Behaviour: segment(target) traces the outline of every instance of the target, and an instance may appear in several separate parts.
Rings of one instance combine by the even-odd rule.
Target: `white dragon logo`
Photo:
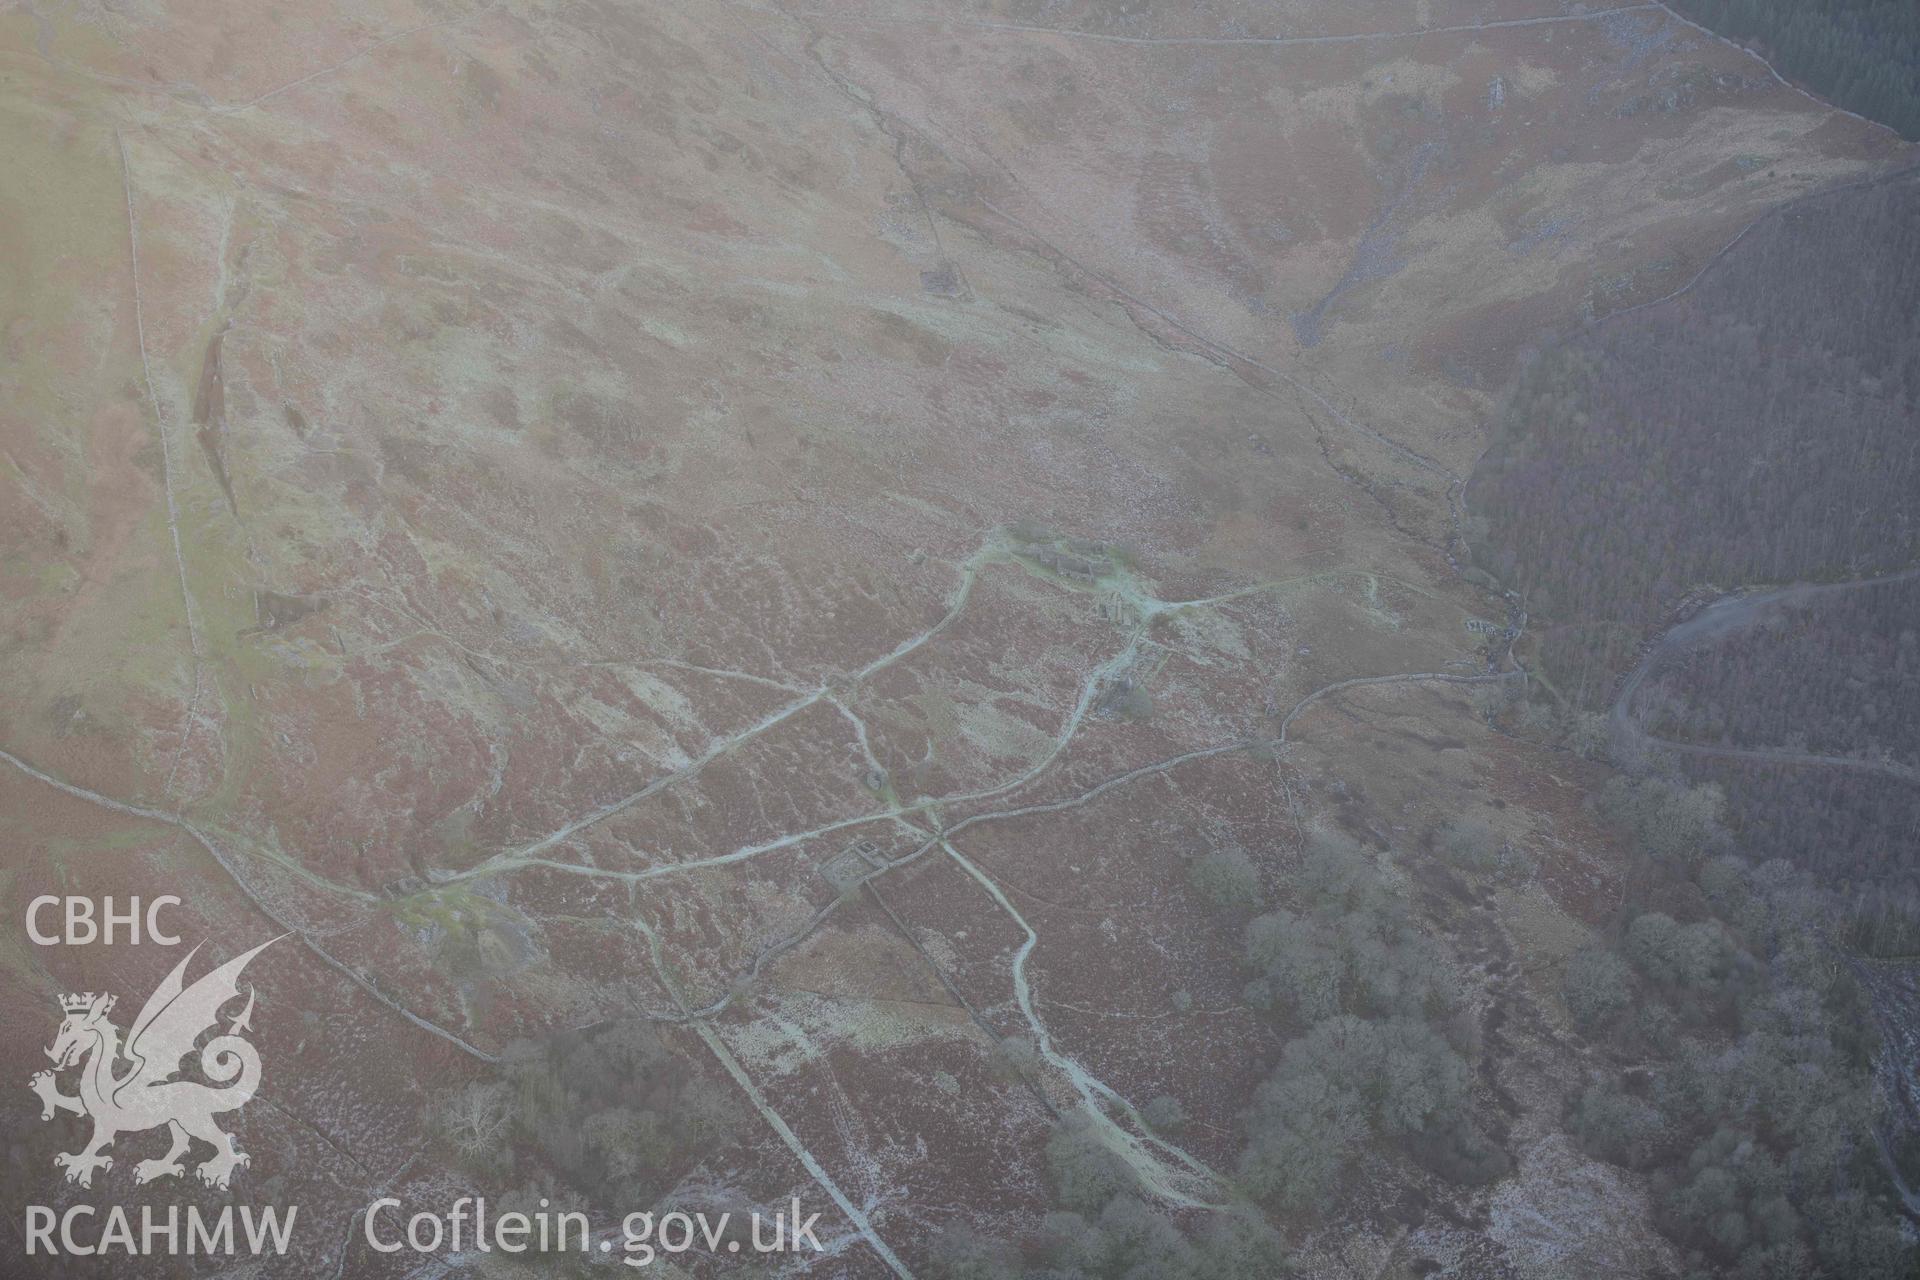
[[[276,938],[240,955],[185,987],[182,976],[198,947],[177,965],[145,1002],[122,1049],[119,1030],[108,1018],[116,998],[90,993],[61,997],[64,1020],[47,1054],[56,1068],[34,1074],[28,1085],[42,1100],[44,1121],[63,1110],[94,1119],[91,1140],[79,1152],[56,1154],[54,1161],[70,1182],[89,1187],[94,1169],[111,1169],[112,1159],[103,1153],[119,1134],[168,1126],[173,1144],[164,1157],[139,1161],[134,1172],[138,1183],[185,1172],[181,1160],[195,1137],[214,1146],[215,1154],[197,1165],[196,1175],[209,1186],[226,1189],[234,1168],[250,1160],[213,1121],[215,1114],[236,1110],[253,1097],[260,1079],[259,1053],[238,1033],[249,1028],[255,998],[250,987],[246,1005],[225,1034],[210,1039],[200,1050],[201,1071],[224,1088],[173,1078],[201,1035],[216,1024],[221,1007],[239,995],[238,977],[247,964]],[[54,1074],[83,1062],[77,1097],[60,1094]],[[117,1075],[116,1064],[123,1059],[130,1065]]]

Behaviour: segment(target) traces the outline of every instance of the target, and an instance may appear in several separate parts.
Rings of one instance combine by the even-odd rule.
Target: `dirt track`
[[[1623,682],[1609,713],[1609,733],[1616,752],[1646,743],[1692,755],[1745,759],[1791,765],[1845,767],[1880,773],[1903,781],[1920,782],[1920,771],[1888,761],[1788,751],[1783,749],[1726,747],[1675,741],[1647,734],[1633,718],[1631,704],[1642,683],[1664,660],[1678,653],[1709,646],[1756,623],[1771,607],[1800,603],[1830,594],[1920,578],[1920,567],[1861,579],[1831,583],[1802,583],[1762,591],[1740,591],[1728,594],[1670,629],[1649,646]]]

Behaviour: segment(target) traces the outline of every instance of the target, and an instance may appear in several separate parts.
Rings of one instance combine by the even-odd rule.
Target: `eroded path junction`
[[[482,931],[550,958],[570,931],[595,938],[616,960],[595,977],[618,990],[624,1010],[691,1029],[779,1139],[891,1271],[908,1274],[874,1224],[875,1209],[846,1184],[876,1153],[850,1145],[844,1116],[828,1131],[841,1151],[817,1150],[810,1069],[832,1071],[827,1043],[859,1033],[863,1004],[889,1004],[885,997],[821,999],[807,988],[842,940],[881,925],[905,943],[894,962],[923,967],[962,1022],[892,1028],[901,1048],[958,1034],[1000,1054],[1006,1041],[1031,1050],[1022,1071],[1033,1100],[1055,1116],[1076,1112],[1136,1173],[1145,1191],[1177,1207],[1224,1206],[1234,1193],[1208,1156],[1153,1130],[1105,1061],[1130,1037],[1156,1043],[1170,1032],[1124,991],[1093,1014],[1102,1034],[1056,1026],[1048,1008],[1086,1011],[1106,982],[1079,969],[1084,936],[1163,949],[1166,928],[1137,898],[1141,870],[1126,847],[1172,789],[1211,807],[1209,770],[1234,762],[1227,790],[1252,784],[1268,793],[1250,817],[1256,827],[1292,809],[1287,740],[1315,704],[1354,685],[1412,682],[1495,683],[1459,658],[1452,670],[1368,673],[1310,687],[1294,669],[1306,647],[1290,606],[1311,596],[1318,612],[1344,605],[1361,626],[1395,627],[1397,609],[1459,610],[1434,593],[1357,568],[1337,568],[1172,600],[1110,549],[1051,534],[994,531],[963,561],[937,620],[870,661],[808,687],[747,672],[712,671],[780,696],[779,702],[669,771],[538,836],[381,894],[333,879],[185,813],[124,804],[59,780],[10,755],[10,766],[80,799],[187,831],[262,909],[296,928],[313,951],[406,1019],[484,1060],[494,1056],[460,992],[373,970],[344,936],[399,925],[432,958],[438,918],[483,917]],[[696,850],[675,821],[648,839],[656,812],[701,803],[702,789],[778,792],[782,778],[767,762],[797,745],[845,776],[810,799],[816,821]],[[945,736],[902,708],[937,691],[958,710]],[[995,708],[1010,695],[1048,719],[1011,724]],[[1176,885],[1186,848],[1146,873]],[[995,671],[1018,672],[1009,689],[979,679]],[[736,808],[763,819],[772,806],[763,798]],[[493,977],[511,986],[523,973],[510,961]],[[346,912],[352,928],[311,923]],[[1240,706],[1208,706],[1222,692]],[[1288,810],[1262,808],[1285,793]]]

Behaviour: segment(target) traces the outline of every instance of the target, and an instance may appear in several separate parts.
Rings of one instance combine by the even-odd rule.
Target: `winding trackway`
[[[196,721],[202,685],[204,659],[200,622],[194,598],[189,586],[179,526],[179,512],[174,484],[174,467],[165,413],[153,383],[146,339],[140,274],[139,233],[132,174],[123,135],[116,126],[113,135],[119,160],[125,199],[136,334],[146,394],[160,446],[162,486],[165,500],[166,518],[187,627],[192,663],[193,688],[184,713],[180,739],[173,756],[164,790],[170,795]]]
[[[1920,782],[1920,771],[1889,761],[1762,748],[1743,748],[1676,741],[1648,734],[1633,717],[1631,702],[1641,686],[1664,661],[1677,654],[1708,647],[1756,623],[1773,607],[1800,604],[1825,596],[1869,587],[1920,579],[1920,567],[1860,579],[1830,583],[1800,583],[1769,590],[1735,592],[1721,598],[1663,634],[1648,649],[1623,682],[1609,712],[1609,731],[1616,753],[1646,744],[1691,755],[1743,759],[1788,765],[1848,768],[1877,773],[1908,782]]]
[[[1588,21],[1611,15],[1666,8],[1658,3],[1640,3],[1584,14],[1549,16],[1399,32],[1381,32],[1326,36],[1231,38],[1146,39],[990,23],[962,23],[982,29],[1037,33],[1126,44],[1183,44],[1202,45],[1261,44],[1280,47],[1330,45],[1386,40],[1415,39],[1426,36]],[[706,755],[604,808],[588,814],[528,846],[503,855],[505,864],[524,865],[536,861],[535,855],[564,842],[582,830],[627,809],[665,787],[696,776],[703,767],[748,739],[782,722],[825,699],[840,702],[825,685],[739,735],[715,745]],[[1365,425],[1352,421],[1324,396],[1291,375],[1212,342],[1112,282],[1105,281],[1128,300],[1151,311],[1217,354],[1273,376],[1309,398],[1349,429],[1366,436],[1411,464],[1442,476],[1453,482],[1450,495],[1457,490],[1459,478],[1435,461]],[[814,1178],[818,1180],[896,1275],[909,1274],[882,1242],[865,1218],[841,1193],[761,1095],[710,1026],[697,1025],[697,1031]],[[201,844],[239,888],[265,915],[279,923],[209,838],[177,812],[172,814],[121,803],[54,778],[1,751],[0,756],[24,773],[69,794],[126,814],[177,827]],[[1083,804],[1103,793],[1132,780],[1182,763],[1256,745],[1250,739],[1190,752],[1116,776],[1071,799],[973,816],[946,832],[948,838],[966,826],[1035,813],[1053,812]],[[484,16],[498,6],[490,5],[477,11],[411,27],[376,40],[346,57],[257,96],[247,102],[214,106],[213,110],[222,114],[249,110],[277,96],[324,77],[415,34]],[[169,475],[166,498],[175,560],[188,621],[195,665],[193,694],[187,707],[186,725],[167,782],[169,792],[197,716],[201,687],[201,656],[194,603],[187,582]],[[1362,685],[1427,681],[1463,684],[1487,683],[1507,678],[1502,675],[1466,676],[1438,673],[1409,673],[1398,675],[1359,677],[1335,682],[1302,698],[1287,714],[1279,729],[1278,741],[1282,743],[1296,718],[1321,698]],[[976,799],[1016,789],[1047,769],[1077,733],[1101,673],[1118,665],[1131,651],[1134,643],[1131,639],[1125,652],[1090,677],[1072,714],[1067,720],[1053,752],[1023,776],[1006,785],[957,799]],[[412,1014],[371,986],[364,978],[334,959],[303,933],[302,942],[327,964],[416,1025],[454,1043],[470,1054],[490,1062],[492,1058],[452,1033]],[[992,881],[942,838],[939,843],[958,864],[980,882],[1025,931],[1028,939],[1020,951],[1019,962],[1023,962],[1039,938]],[[854,675],[855,682],[879,670],[937,635],[958,613],[973,582],[971,569],[952,607],[939,624]],[[1131,1115],[1132,1107],[1097,1081],[1078,1072],[1077,1064],[1063,1061],[1055,1063],[1067,1068],[1085,1097],[1089,1088],[1106,1095]],[[1024,981],[1020,979],[1020,1002],[1049,1056],[1053,1058],[1045,1029],[1030,1006]],[[904,823],[903,810],[837,823],[820,829],[821,833],[858,822],[890,818]],[[1645,675],[1644,669],[1638,673],[1616,709],[1624,714],[1625,703]],[[1033,234],[1018,218],[987,204],[989,211]],[[127,193],[130,236],[138,237],[133,225],[133,194],[129,180]],[[157,419],[161,416],[160,405],[152,393],[151,374],[147,374],[148,392]],[[135,292],[136,316],[139,320],[138,270],[136,257]],[[1067,257],[1067,261],[1087,274],[1105,278]],[[163,454],[168,446],[164,426],[159,427]],[[740,851],[737,857],[749,857],[765,848]],[[144,369],[147,353],[142,332],[141,353]],[[496,860],[486,869],[496,871],[506,869]],[[124,143],[120,145],[123,172],[125,167]],[[1857,767],[1868,762],[1844,761]],[[864,725],[860,727],[863,747],[865,743]],[[775,847],[794,841],[783,838]],[[1126,1144],[1138,1141],[1125,1135]],[[1151,1134],[1144,1123],[1140,1131]]]
[[[902,867],[938,847],[978,883],[1027,935],[1015,963],[1016,1000],[1040,1045],[1043,1058],[1069,1081],[1107,1144],[1133,1167],[1147,1189],[1176,1205],[1205,1206],[1226,1180],[1187,1152],[1153,1134],[1130,1102],[1080,1063],[1058,1050],[1036,1008],[1023,966],[1040,937],[989,875],[963,856],[952,841],[973,825],[1071,810],[1134,781],[1192,762],[1261,745],[1251,737],[1187,751],[1122,772],[1069,797],[975,814],[943,829],[938,817],[942,805],[1015,792],[1049,770],[1078,734],[1097,692],[1135,653],[1149,621],[1162,613],[1206,607],[1293,584],[1343,576],[1334,572],[1259,585],[1195,601],[1164,601],[1134,590],[1141,619],[1117,654],[1089,671],[1049,753],[1018,775],[996,786],[852,817],[713,858],[622,873],[532,857],[672,784],[691,779],[707,764],[810,706],[826,701],[851,723],[868,762],[877,768],[863,719],[847,705],[831,681],[712,748],[690,764],[527,845],[491,858],[468,874],[501,875],[531,864],[634,881],[748,858],[837,830],[877,821],[893,821],[920,836],[920,846],[882,871]],[[677,1015],[639,1011],[648,1018],[691,1025],[774,1130],[898,1276],[908,1274],[874,1230],[766,1101],[709,1023],[733,1001],[732,989],[705,1006],[694,1008],[674,980],[656,931],[637,919],[655,969],[678,1007]],[[122,802],[67,784],[2,751],[0,758],[39,781],[112,810],[174,826],[192,836],[262,912],[279,923],[211,840],[182,816]],[[939,622],[856,671],[848,683],[857,683],[926,644],[951,625],[965,607],[978,573],[999,548],[990,540],[964,562],[962,579]],[[1278,730],[1282,744],[1295,719],[1316,701],[1350,687],[1424,681],[1475,685],[1509,678],[1422,672],[1345,679],[1311,692],[1293,706]],[[302,940],[318,957],[401,1016],[486,1062],[493,1057],[398,1004],[302,934]],[[837,898],[792,934],[757,952],[743,975],[750,978],[816,930],[839,906]],[[909,821],[909,815],[933,817],[932,831]],[[1120,1125],[1106,1108],[1113,1107],[1132,1124]]]
[[[1322,698],[1350,688],[1374,685],[1429,682],[1455,684],[1487,684],[1510,680],[1518,673],[1506,672],[1469,676],[1447,673],[1424,672],[1350,678],[1327,685],[1303,698],[1290,709],[1282,720],[1276,739],[1277,744],[1285,744],[1288,730],[1296,718],[1310,706]]]
[[[215,844],[195,826],[178,815],[118,801],[55,778],[1,749],[0,758],[27,776],[74,797],[129,816],[154,821],[181,830],[195,840],[211,856],[244,897],[272,923],[285,932],[294,934],[316,957],[381,1004],[414,1025],[454,1045],[484,1063],[498,1063],[498,1057],[479,1049],[453,1032],[412,1012],[377,989],[368,979],[321,948],[308,934],[289,925],[263,902]]]
[[[1106,1136],[1159,1193],[1180,1203],[1197,1204],[1184,1189],[1198,1190],[1218,1177],[1187,1155],[1157,1139],[1125,1100],[1075,1062],[1055,1052],[1021,979],[1020,1002],[1051,1063],[1065,1072],[1089,1107],[1113,1131]],[[715,742],[699,758],[516,849],[500,852],[459,878],[471,878],[533,865],[591,874],[593,870],[540,857],[585,830],[631,808],[664,789],[697,776],[702,769],[752,739],[823,701],[830,701],[857,723],[864,744],[864,727],[842,703],[832,681],[804,694],[748,729]],[[1050,754],[1011,781],[981,791],[832,823],[813,832],[787,837],[694,864],[650,868],[635,879],[693,869],[693,865],[740,861],[835,830],[876,819],[907,823],[907,814],[930,814],[939,830],[939,804],[982,799],[1016,790],[1047,770],[1079,732],[1101,680],[1119,669],[1134,650],[1153,614],[1176,608],[1203,607],[1213,601],[1173,602],[1143,600],[1142,622],[1120,653],[1089,674]],[[988,204],[987,210],[1038,240],[1076,270],[1100,280],[1134,305],[1143,307],[1196,341],[1223,365],[1254,369],[1289,386],[1352,431],[1364,435],[1410,464],[1444,477],[1455,490],[1460,478],[1432,459],[1347,416],[1325,396],[1292,375],[1219,344],[1049,244],[1017,216]],[[1072,798],[972,816],[942,833],[941,846],[986,889],[1028,934],[1020,960],[1038,943],[1038,936],[992,881],[966,860],[950,842],[963,828],[976,824],[1074,808],[1129,782],[1185,763],[1252,746],[1255,740],[1245,739],[1181,754],[1113,777]],[[727,998],[696,1012],[673,990],[683,1020],[691,1022],[772,1125],[898,1275],[904,1272],[871,1228],[851,1207],[748,1080],[704,1019],[725,1006]],[[962,580],[940,622],[846,677],[844,683],[854,686],[935,638],[961,614],[978,571],[997,549],[990,541],[965,562]],[[62,783],[8,755],[18,768],[69,793],[178,827],[192,835],[263,912],[267,910],[217,848],[181,815],[136,809]],[[1411,673],[1344,680],[1309,695],[1292,709],[1281,729],[1282,740],[1295,717],[1314,701],[1341,689],[1363,684],[1437,680],[1449,683],[1480,683],[1501,677],[1468,677],[1431,673]],[[303,934],[301,939],[315,954],[404,1017],[482,1059],[491,1058],[454,1034],[411,1013],[372,987],[366,980],[339,963]],[[1177,1173],[1148,1151],[1139,1137],[1114,1124],[1095,1099],[1095,1095],[1120,1108],[1152,1145],[1175,1157],[1185,1168]],[[751,968],[754,973],[831,915],[832,906],[813,916],[799,935],[755,955]],[[663,980],[669,981],[657,937],[640,922]],[[1347,43],[1356,37],[1306,37],[1286,43]],[[256,100],[299,86],[336,68],[325,68]],[[414,32],[405,30],[347,59],[353,60]],[[184,566],[176,536],[176,561],[186,595]],[[1362,36],[1357,39],[1393,38],[1425,32]],[[933,844],[931,839],[906,860],[923,855]],[[1553,18],[1499,25],[1535,25]],[[194,603],[188,594],[186,606],[191,615]],[[197,650],[195,703],[198,698]]]
[[[1588,22],[1620,14],[1667,9],[1661,3],[1637,3],[1584,13],[1544,16],[1395,31],[1303,36],[1138,37],[1065,28],[936,17],[865,18],[858,25],[919,23],[1015,34],[1040,35],[1131,46],[1244,47],[1306,47],[1406,40],[1453,34],[1469,35],[1491,31]],[[815,12],[795,16],[829,20],[837,15]]]

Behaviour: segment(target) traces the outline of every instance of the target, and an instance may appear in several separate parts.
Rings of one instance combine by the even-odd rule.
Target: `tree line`
[[[1527,597],[1545,674],[1574,704],[1598,710],[1646,637],[1696,588],[1863,577],[1920,560],[1920,203],[1920,184],[1908,178],[1810,201],[1765,221],[1687,294],[1657,306],[1599,323],[1536,355],[1504,401],[1489,451],[1467,485],[1467,535],[1476,565]]]
[[[1643,724],[1660,737],[1690,742],[1886,760],[1910,766],[1920,765],[1920,578],[1824,595],[1797,605],[1773,608],[1753,625],[1719,640],[1709,649],[1665,664],[1636,699]]]
[[[1920,7],[1907,0],[1671,0],[1675,9],[1717,33],[1757,46],[1780,71],[1838,105],[1890,126],[1909,139],[1920,139]]]
[[[1561,986],[1567,1010],[1605,1067],[1568,1107],[1566,1125],[1589,1154],[1648,1174],[1656,1224],[1684,1249],[1691,1276],[1773,1280],[1897,1280],[1915,1274],[1915,1244],[1899,1219],[1889,1171],[1893,1157],[1876,1133],[1883,1116],[1872,1073],[1878,1046],[1869,1007],[1843,956],[1855,904],[1786,861],[1751,862],[1733,855],[1731,837],[1718,823],[1718,792],[1673,778],[1650,777],[1611,783],[1601,809],[1634,840],[1640,862],[1633,896],[1595,944],[1569,958]]]

